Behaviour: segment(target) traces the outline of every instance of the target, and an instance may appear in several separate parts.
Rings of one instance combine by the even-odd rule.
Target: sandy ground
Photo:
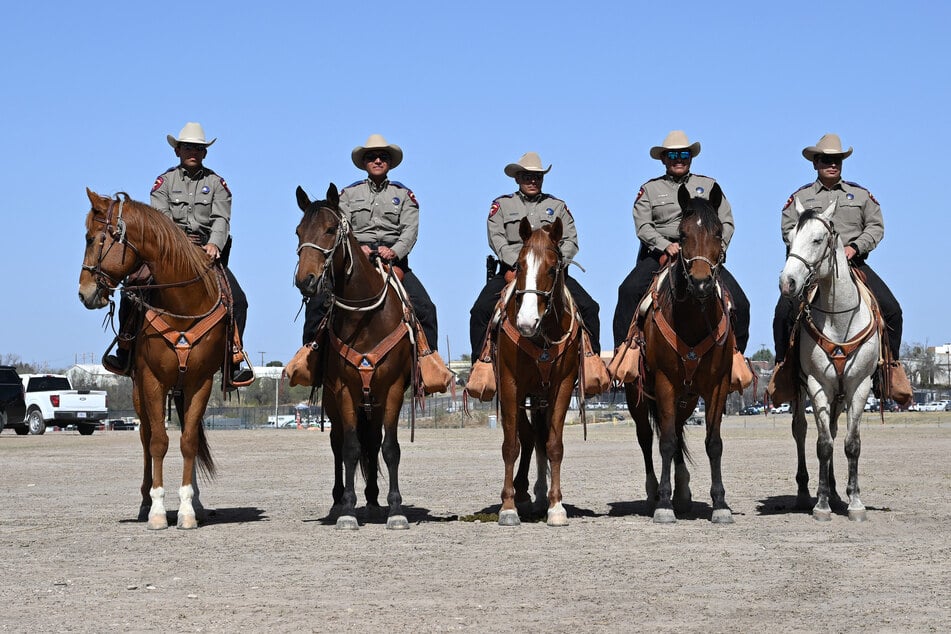
[[[198,531],[148,531],[136,520],[141,456],[136,432],[52,433],[39,437],[0,434],[0,630],[53,632],[416,631],[708,631],[948,631],[951,627],[951,467],[951,414],[890,414],[885,425],[869,415],[863,428],[860,482],[870,521],[851,524],[841,510],[826,524],[793,509],[795,459],[788,415],[725,420],[724,481],[736,524],[721,527],[710,524],[709,471],[703,448],[703,428],[687,428],[693,455],[693,512],[673,525],[653,525],[644,497],[643,466],[630,425],[589,425],[587,442],[579,426],[567,429],[563,487],[571,524],[563,529],[527,522],[515,529],[459,518],[497,511],[502,480],[501,429],[417,430],[415,444],[403,432],[401,485],[411,529],[387,532],[382,523],[366,522],[358,532],[337,531],[328,519],[332,465],[327,433],[297,430],[210,431],[219,478],[202,486],[202,500],[213,513]],[[169,509],[176,508],[180,460],[175,433],[168,467]],[[835,444],[840,493],[844,496],[845,462],[841,439]],[[816,490],[815,430],[809,430],[811,489]]]

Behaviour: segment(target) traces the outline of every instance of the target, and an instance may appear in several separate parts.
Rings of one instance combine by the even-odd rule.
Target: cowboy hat
[[[551,168],[551,163],[546,170],[542,166],[542,162],[539,155],[534,152],[527,152],[519,159],[517,163],[510,163],[504,168],[504,172],[507,176],[515,178],[518,173],[523,171],[547,174]]]
[[[376,134],[371,134],[365,145],[354,148],[351,154],[352,161],[355,166],[360,169],[365,169],[363,158],[366,151],[373,149],[385,149],[390,153],[391,157],[389,164],[390,170],[396,167],[401,163],[403,156],[403,151],[399,146],[392,144],[388,144],[382,135]]]
[[[178,138],[176,138],[171,135],[167,135],[167,141],[173,148],[177,148],[179,143],[191,143],[207,147],[213,144],[216,140],[216,138],[206,142],[204,132],[202,126],[198,123],[188,121],[179,133]]]
[[[655,146],[650,149],[650,156],[660,161],[667,150],[673,150],[688,149],[691,153],[691,157],[695,157],[700,154],[701,146],[700,142],[695,142],[691,144],[686,134],[682,131],[678,130],[674,130],[667,135],[660,146]]]
[[[808,161],[812,162],[820,154],[841,156],[844,159],[850,156],[854,149],[850,146],[847,151],[843,151],[841,142],[839,136],[833,133],[827,133],[820,138],[816,145],[807,147],[802,150],[802,154]]]

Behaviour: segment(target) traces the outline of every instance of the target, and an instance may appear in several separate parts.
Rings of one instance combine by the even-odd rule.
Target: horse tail
[[[196,455],[198,470],[204,478],[212,479],[216,476],[217,468],[212,457],[209,445],[202,421],[198,426],[197,433],[198,445]],[[180,430],[184,431],[184,420],[183,416],[184,408],[184,396],[178,393],[175,397],[176,411],[179,423]]]

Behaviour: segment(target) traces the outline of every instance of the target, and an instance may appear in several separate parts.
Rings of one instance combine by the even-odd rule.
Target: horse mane
[[[211,269],[208,261],[203,252],[195,246],[180,227],[176,225],[172,219],[160,211],[146,204],[129,198],[127,194],[120,192],[124,197],[122,216],[129,227],[138,230],[145,240],[150,240],[163,256],[163,264],[186,272],[201,278],[207,294],[211,297],[217,296],[219,292],[214,275],[210,275]]]

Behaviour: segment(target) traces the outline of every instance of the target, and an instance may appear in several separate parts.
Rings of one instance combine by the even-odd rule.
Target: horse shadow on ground
[[[812,496],[807,507],[797,507],[797,495],[778,495],[764,498],[758,501],[756,508],[756,514],[760,516],[785,515],[811,515],[813,509],[818,499]],[[848,517],[848,502],[843,500],[830,501],[830,506],[833,514]],[[892,509],[886,507],[878,507],[866,505],[866,512],[887,512]]]
[[[264,521],[269,519],[263,509],[252,507],[233,507],[227,508],[205,509],[205,515],[200,521],[201,526],[217,524],[237,524]],[[166,514],[169,527],[177,526],[177,510],[167,510]],[[137,518],[122,519],[118,523],[145,523]]]
[[[434,516],[429,509],[407,504],[403,504],[403,513],[410,524],[420,524],[426,522],[443,522],[456,520],[457,516]],[[387,521],[387,515],[388,507],[384,506],[369,508],[364,505],[356,508],[354,514],[360,525],[373,524],[385,525]],[[334,526],[340,515],[338,510],[332,508],[323,517],[304,519],[303,522],[316,522],[325,526]]]
[[[653,518],[655,503],[646,500],[617,502],[608,504],[612,508],[607,515],[612,517],[639,516]],[[711,521],[713,509],[710,503],[693,500],[687,513],[676,512],[677,520],[691,521],[702,520]],[[733,517],[739,517],[745,514],[732,510]]]

